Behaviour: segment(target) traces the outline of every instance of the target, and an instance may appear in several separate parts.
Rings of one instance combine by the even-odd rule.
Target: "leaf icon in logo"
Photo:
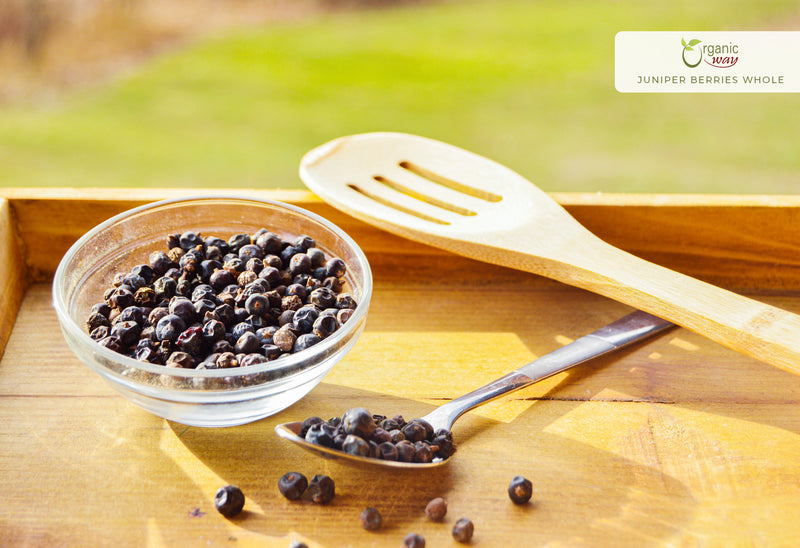
[[[692,39],[687,43],[683,37],[681,40],[682,47],[683,45],[682,59],[684,63],[687,67],[693,68],[698,66],[702,60],[702,50],[699,50],[700,52],[699,58],[698,58],[696,63],[692,64],[687,61],[686,56],[686,51],[694,51],[694,46],[701,43],[701,40],[697,39]]]

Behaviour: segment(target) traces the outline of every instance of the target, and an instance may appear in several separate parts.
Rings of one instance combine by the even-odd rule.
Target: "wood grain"
[[[555,193],[551,196],[582,224],[605,241],[632,254],[685,274],[729,289],[751,292],[773,292],[800,291],[800,271],[797,267],[800,245],[797,233],[800,222],[800,196],[627,195]],[[0,189],[15,217],[32,279],[44,281],[51,277],[60,258],[70,245],[89,229],[116,214],[136,206],[157,200],[198,195],[195,189],[46,189],[7,188]],[[390,245],[397,259],[425,261],[428,257],[452,254],[375,230],[328,205],[309,192],[296,190],[270,191],[251,189],[206,189],[203,194],[230,194],[261,197],[290,202],[323,215],[350,233],[368,254]]]
[[[221,429],[190,428],[152,416],[122,398],[73,356],[62,339],[50,301],[49,262],[38,255],[25,257],[43,279],[28,286],[0,363],[0,481],[5,486],[0,514],[0,546],[286,546],[296,538],[313,547],[399,546],[406,532],[422,533],[429,546],[451,546],[450,529],[457,518],[467,516],[475,523],[474,546],[794,546],[800,544],[796,505],[800,495],[800,378],[725,348],[687,330],[678,329],[621,352],[578,367],[465,415],[453,428],[460,449],[450,464],[429,473],[391,475],[319,460],[277,438],[273,425],[314,415],[335,416],[358,404],[377,412],[415,416],[627,313],[630,308],[604,297],[510,269],[488,265],[399,239],[336,212],[304,192],[293,202],[332,215],[366,248],[376,286],[366,328],[355,348],[307,397],[278,415],[244,426]],[[153,197],[145,192],[117,200],[109,192],[75,198],[100,207],[71,207],[69,196],[44,195],[42,202],[21,191],[8,197],[12,227],[27,242],[57,230],[58,218],[77,210],[91,219],[72,218],[71,232],[114,210]],[[748,274],[766,271],[766,264],[750,253],[736,254],[744,232],[733,230],[730,242],[720,233],[704,245],[713,257],[697,259],[706,265],[729,257],[739,268],[728,279],[752,288],[757,299],[794,312],[800,311],[799,294]],[[703,216],[688,198],[668,198],[664,218],[675,220],[662,234],[682,235],[694,243],[670,252],[672,257],[690,257],[702,240],[686,223],[721,214],[743,224],[751,211],[769,218],[751,198],[721,198],[718,212],[709,198]],[[289,470],[332,475],[338,495],[327,507],[287,501],[277,492],[276,479]],[[657,206],[653,197],[601,197],[595,207],[588,196],[559,197],[592,222],[631,219]],[[226,483],[239,484],[247,496],[244,514],[228,521],[213,510],[214,490]],[[534,481],[533,503],[519,508],[508,500],[505,487],[515,473]],[[385,527],[376,533],[360,529],[357,516],[365,506],[377,506],[383,514]],[[450,508],[443,524],[427,521],[424,505],[434,496],[446,496]],[[776,230],[797,212],[788,204],[776,204],[764,231]],[[658,253],[657,241],[631,233],[630,244]]]
[[[14,325],[17,314],[23,298],[28,281],[24,260],[20,249],[16,226],[8,200],[0,197],[0,294],[3,298],[3,305],[0,311],[0,356],[1,358]]]

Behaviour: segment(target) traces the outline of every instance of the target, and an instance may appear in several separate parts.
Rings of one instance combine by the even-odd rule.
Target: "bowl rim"
[[[332,222],[317,214],[303,208],[281,201],[239,194],[199,194],[190,196],[166,199],[148,203],[127,210],[113,216],[92,228],[75,241],[61,259],[53,277],[52,288],[52,300],[60,326],[104,359],[124,366],[128,369],[134,369],[149,373],[187,379],[200,378],[233,378],[255,375],[267,371],[275,373],[285,370],[295,373],[305,371],[308,367],[297,368],[302,363],[317,355],[324,357],[331,354],[331,349],[355,331],[365,316],[370,303],[373,287],[371,268],[364,252],[351,236]],[[86,243],[112,225],[146,211],[173,205],[185,205],[194,202],[207,202],[216,200],[246,202],[289,210],[323,226],[345,242],[352,251],[360,265],[364,281],[355,311],[342,328],[313,346],[299,352],[260,364],[243,367],[204,370],[173,368],[138,360],[118,353],[97,343],[73,319],[68,312],[69,306],[62,298],[64,281],[67,273],[67,266]],[[124,378],[128,383],[134,379],[108,367],[103,367],[103,372]],[[193,391],[191,388],[174,388],[162,387],[164,391],[179,392]],[[222,391],[242,390],[246,387],[230,387]],[[149,386],[145,383],[135,381],[138,386]],[[256,383],[250,389],[264,384]]]

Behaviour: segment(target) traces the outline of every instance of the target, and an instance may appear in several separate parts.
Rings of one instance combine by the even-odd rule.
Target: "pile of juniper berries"
[[[342,259],[327,256],[310,236],[302,235],[290,242],[265,228],[253,234],[237,234],[226,240],[189,231],[168,236],[166,250],[153,252],[146,263],[136,265],[128,272],[118,273],[101,301],[92,307],[86,322],[90,336],[104,346],[135,359],[171,367],[202,369],[217,369],[260,364],[310,347],[332,334],[349,319],[357,305],[351,294],[343,291],[346,266]]]

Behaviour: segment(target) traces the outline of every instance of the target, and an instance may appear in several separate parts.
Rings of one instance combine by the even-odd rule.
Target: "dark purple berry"
[[[230,333],[233,339],[237,340],[243,335],[247,332],[254,332],[255,330],[252,324],[245,321],[241,321],[233,326]]]
[[[209,284],[216,290],[220,291],[227,286],[235,283],[235,276],[226,270],[224,269],[220,269],[213,272],[209,278]]]
[[[406,439],[412,442],[422,441],[426,439],[427,435],[425,427],[421,424],[415,420],[411,420],[401,429]]]
[[[342,309],[354,309],[357,307],[357,303],[354,298],[350,294],[346,293],[339,293],[336,298],[336,308],[341,310]]]
[[[298,253],[302,253],[302,250],[290,245],[281,250],[279,254],[282,261],[282,265],[287,268],[290,262],[291,257]]]
[[[290,258],[288,270],[293,277],[299,274],[306,274],[310,272],[312,265],[311,259],[306,253],[297,253]]]
[[[182,296],[175,296],[170,300],[168,309],[171,314],[181,317],[187,325],[192,323],[194,321],[196,314],[196,310],[194,305],[190,299]]]
[[[312,477],[307,488],[306,493],[308,497],[312,502],[320,504],[326,504],[332,501],[335,496],[335,482],[327,475],[318,474]]]
[[[331,289],[324,287],[313,290],[309,296],[309,302],[322,309],[331,308],[335,307],[336,303],[336,295]]]
[[[177,283],[175,279],[169,276],[164,275],[155,281],[153,287],[157,298],[163,300],[172,298],[176,293],[177,287]]]
[[[152,363],[158,363],[158,354],[156,350],[152,348],[145,347],[136,349],[134,356],[135,360],[144,361]]]
[[[234,351],[237,353],[243,353],[247,354],[255,352],[260,348],[261,342],[260,338],[252,331],[246,331],[238,338],[234,347]]]
[[[254,315],[262,317],[266,315],[269,311],[269,299],[262,293],[253,293],[245,301],[244,307],[250,315]]]
[[[516,504],[525,504],[532,498],[532,483],[522,476],[515,476],[511,481],[508,488],[508,494],[511,500]]]
[[[272,360],[276,359],[282,355],[282,351],[276,346],[272,344],[265,344],[261,346],[261,351],[267,360]]]
[[[312,329],[313,333],[321,339],[328,337],[336,331],[338,327],[338,325],[335,317],[330,315],[320,315],[314,322]]]
[[[337,321],[340,325],[344,325],[354,313],[354,309],[340,309],[336,316]]]
[[[344,439],[341,450],[348,454],[359,456],[369,456],[370,452],[370,447],[368,442],[356,435],[349,434]]]
[[[279,329],[273,336],[273,342],[282,352],[291,352],[294,347],[297,337],[290,327],[290,324],[286,324]]]
[[[99,340],[99,344],[116,352],[121,353],[123,349],[122,345],[118,337],[111,335],[109,335]]]
[[[208,284],[200,284],[195,286],[191,294],[191,301],[196,302],[202,299],[214,300],[216,296],[215,290]]]
[[[90,332],[90,337],[94,340],[99,341],[110,335],[110,327],[105,325],[100,325]]]
[[[398,451],[394,443],[390,442],[383,442],[378,445],[378,458],[385,460],[396,461],[398,460]]]
[[[424,442],[420,441],[414,444],[415,452],[413,461],[417,463],[430,463],[433,459],[433,454],[430,445]]]
[[[186,329],[186,324],[182,318],[173,314],[168,314],[160,319],[156,325],[155,332],[156,338],[160,341],[176,341],[181,333]]]
[[[170,268],[175,265],[164,251],[155,251],[149,255],[149,264],[155,276],[161,276]]]
[[[415,444],[405,439],[396,443],[395,446],[397,450],[398,456],[398,461],[405,462],[413,462],[416,451]]]
[[[298,472],[288,472],[281,477],[278,482],[278,487],[281,494],[289,500],[299,500],[308,487],[308,480],[304,475]]]
[[[457,542],[464,543],[469,543],[474,533],[474,526],[471,520],[467,518],[460,518],[455,523],[452,530],[452,536]]]
[[[107,300],[110,307],[121,310],[135,304],[134,294],[128,289],[124,287],[118,287],[113,290]]]
[[[343,431],[347,434],[353,434],[365,439],[370,439],[376,429],[376,425],[372,416],[365,408],[357,407],[349,410],[342,416],[342,425]]]
[[[429,501],[425,509],[425,514],[430,520],[439,521],[443,519],[447,512],[447,503],[445,499],[440,496]]]
[[[307,333],[301,335],[297,338],[293,347],[293,352],[299,352],[308,348],[320,342],[322,340],[318,336],[312,333]]]
[[[281,274],[279,269],[272,266],[265,265],[263,269],[258,273],[258,278],[263,280],[267,282],[271,288],[277,287],[281,284],[282,280]]]
[[[91,313],[86,322],[86,326],[89,332],[93,332],[96,328],[101,326],[110,327],[110,322],[107,316],[99,313]]]
[[[254,281],[259,278],[257,278],[257,274],[263,269],[264,265],[263,259],[255,257],[251,257],[246,263],[245,266],[245,270],[242,274],[249,272],[253,276],[250,278],[250,282]],[[247,285],[249,282],[242,284],[240,280],[238,285]]]
[[[200,356],[203,350],[203,333],[201,327],[197,326],[198,327],[191,327],[182,332],[177,339],[177,346],[183,351],[194,356]]]
[[[216,368],[229,368],[238,367],[239,364],[235,354],[232,352],[222,352],[218,357],[215,362]]]
[[[371,441],[373,441],[379,444],[386,442],[391,442],[391,435],[385,430],[379,426],[378,426],[371,437]]]
[[[222,340],[225,336],[225,326],[220,320],[212,319],[203,324],[201,330],[201,334],[205,342],[210,345],[217,341]]]
[[[306,419],[301,423],[301,427],[300,436],[304,438],[308,430],[312,425],[317,424],[324,422],[322,418],[317,416],[313,416]]]
[[[183,250],[188,251],[194,248],[199,245],[203,245],[203,240],[199,235],[192,231],[186,231],[179,236],[179,245]]]
[[[120,321],[116,323],[111,327],[110,334],[117,337],[123,346],[127,347],[133,345],[138,339],[141,329],[138,323],[128,320],[130,321]]]
[[[250,235],[241,233],[230,237],[227,243],[229,247],[231,252],[238,254],[240,248],[244,246],[252,243]]]
[[[158,321],[169,314],[168,308],[160,306],[153,309],[148,315],[147,324],[154,327],[157,325]]]
[[[319,445],[329,447],[333,446],[334,429],[325,422],[313,424],[309,427],[304,437],[306,441]]]
[[[266,232],[261,234],[256,238],[255,243],[263,250],[265,254],[273,254],[281,252],[282,242],[280,236],[271,232]]]
[[[311,333],[315,321],[318,319],[319,311],[316,307],[307,305],[297,310],[293,316],[292,321],[294,328],[300,333]]]
[[[345,275],[346,271],[346,266],[343,260],[339,258],[332,258],[327,261],[325,265],[327,276],[339,278]]]
[[[316,246],[315,240],[308,235],[302,234],[296,238],[292,245],[297,248],[305,252],[309,249]]]
[[[251,259],[263,259],[263,253],[262,249],[258,246],[254,244],[247,244],[242,246],[239,250],[238,255],[241,260],[246,263]]]
[[[363,510],[360,515],[359,518],[362,528],[369,531],[374,531],[380,529],[382,522],[382,517],[380,513],[376,508],[368,507]]]
[[[306,250],[306,254],[308,255],[312,262],[312,266],[316,269],[322,266],[325,260],[325,256],[324,252],[320,249],[316,247],[311,247]]]
[[[414,533],[409,533],[404,537],[402,546],[405,548],[425,548],[425,539],[421,535]]]
[[[268,361],[266,357],[259,353],[249,353],[239,360],[239,365],[242,367],[247,367],[257,365]]]
[[[219,513],[226,517],[232,517],[238,515],[242,510],[244,505],[245,499],[244,495],[240,488],[233,485],[228,485],[218,489],[215,495],[215,506]]]
[[[232,256],[223,262],[223,269],[229,273],[233,277],[238,277],[245,269],[246,263],[241,259],[237,256]]]

